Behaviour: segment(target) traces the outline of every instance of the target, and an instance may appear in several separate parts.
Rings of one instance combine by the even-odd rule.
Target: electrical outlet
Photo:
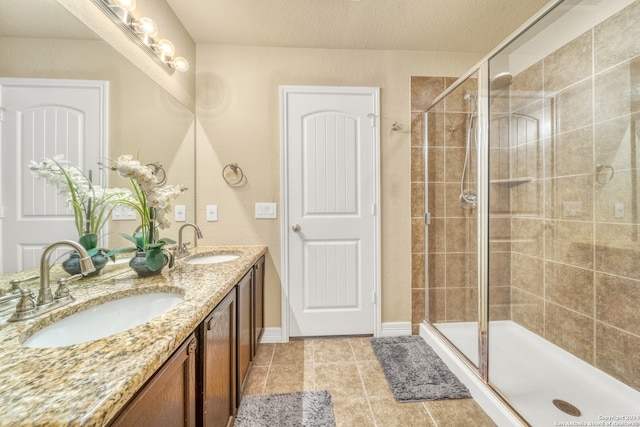
[[[214,221],[218,221],[218,210],[217,205],[206,205],[206,220],[209,222]]]
[[[177,222],[186,222],[186,205],[175,205],[174,208],[174,220]]]
[[[255,218],[260,219],[273,219],[277,218],[277,203],[255,203]]]
[[[622,202],[616,202],[614,206],[614,217],[617,218],[624,218],[624,203]]]
[[[132,207],[124,205],[118,205],[113,208],[111,215],[111,219],[115,221],[130,220],[136,220],[136,211]]]

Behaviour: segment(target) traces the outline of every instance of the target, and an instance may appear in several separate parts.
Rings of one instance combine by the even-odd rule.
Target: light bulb
[[[134,10],[136,6],[136,0],[113,0],[113,4],[118,7],[127,11],[128,12],[130,12]]]
[[[158,29],[157,25],[154,21],[147,17],[143,17],[138,21],[138,25],[141,32],[142,32],[147,36],[151,37],[155,37],[158,33]]]
[[[173,65],[175,69],[182,72],[186,72],[189,68],[189,64],[187,60],[185,58],[181,57],[176,57],[173,61]]]
[[[163,56],[167,56],[172,57],[175,53],[175,48],[173,44],[173,43],[166,39],[162,39],[157,43],[157,47]]]

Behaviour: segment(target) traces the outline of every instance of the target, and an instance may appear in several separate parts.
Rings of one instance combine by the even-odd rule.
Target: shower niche
[[[548,5],[512,37],[451,85],[423,112],[425,207],[429,221],[424,228],[425,316],[419,332],[446,359],[479,385],[480,401],[494,403],[495,409],[486,410],[502,425],[557,425],[561,422],[597,422],[607,415],[640,415],[640,358],[629,355],[640,354],[640,296],[638,191],[640,95],[640,0],[602,1],[559,1]]]

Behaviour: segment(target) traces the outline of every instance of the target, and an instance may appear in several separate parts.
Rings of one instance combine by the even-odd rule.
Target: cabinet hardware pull
[[[193,354],[196,350],[197,346],[197,339],[195,338],[193,338],[190,342],[187,349],[187,355]]]

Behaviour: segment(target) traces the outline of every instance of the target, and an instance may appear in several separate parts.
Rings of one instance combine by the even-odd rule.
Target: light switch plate
[[[218,221],[218,210],[217,205],[206,205],[206,220],[209,222],[214,221]]]
[[[111,213],[111,217],[113,221],[130,220],[136,220],[136,211],[132,207],[124,205],[118,205],[113,208]]]
[[[277,218],[277,203],[255,203],[255,219],[273,219]]]
[[[186,222],[186,205],[175,205],[174,208],[174,220],[177,222]]]
[[[623,202],[616,202],[614,206],[614,218],[624,218],[624,207],[625,207]]]

